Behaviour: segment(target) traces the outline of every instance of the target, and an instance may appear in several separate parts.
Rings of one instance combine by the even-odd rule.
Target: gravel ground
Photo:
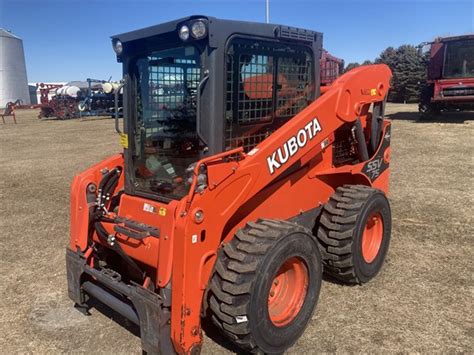
[[[385,266],[377,278],[362,287],[348,287],[324,281],[316,312],[306,331],[289,353],[353,352],[359,353],[404,352],[444,353],[451,352],[474,353],[473,308],[473,223],[474,113],[454,114],[426,121],[419,121],[415,105],[388,105],[388,116],[393,119],[391,181],[391,202],[393,217],[392,243]],[[91,118],[66,121],[37,120],[35,110],[18,111],[16,126],[9,120],[0,127],[0,325],[0,353],[59,353],[63,352],[140,353],[140,339],[126,328],[93,308],[91,317],[85,317],[73,308],[67,296],[64,254],[68,239],[69,185],[74,175],[120,149],[111,119]],[[202,353],[228,353],[222,342],[216,342],[206,336]]]

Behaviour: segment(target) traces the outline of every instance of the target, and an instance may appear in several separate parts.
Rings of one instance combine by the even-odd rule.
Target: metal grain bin
[[[23,104],[30,104],[30,100],[28,86],[24,53],[22,40],[5,29],[0,28],[0,107],[4,107],[9,102],[14,102],[19,99],[21,100]]]

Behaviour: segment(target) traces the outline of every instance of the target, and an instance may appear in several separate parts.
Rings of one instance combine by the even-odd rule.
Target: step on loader
[[[80,310],[87,312],[93,300],[101,302],[139,326],[142,348],[147,353],[199,354],[202,344],[202,322],[207,322],[242,350],[257,353],[282,353],[296,342],[310,321],[318,299],[323,272],[345,284],[363,284],[375,276],[382,267],[390,241],[391,215],[388,199],[390,150],[390,122],[384,119],[384,104],[392,74],[386,65],[361,66],[343,75],[321,93],[320,86],[320,59],[322,52],[322,33],[280,25],[223,20],[205,16],[192,16],[112,37],[113,48],[123,66],[123,124],[116,118],[116,127],[124,150],[77,175],[72,182],[70,244],[66,253],[69,296]]]

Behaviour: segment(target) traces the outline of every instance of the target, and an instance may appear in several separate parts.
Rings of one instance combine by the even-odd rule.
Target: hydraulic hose
[[[98,189],[99,191],[103,191],[105,185],[115,174],[115,169],[109,171],[101,180],[99,183]]]
[[[118,183],[119,177],[118,175],[114,175],[108,182],[104,188],[104,190],[102,194],[102,203],[104,208],[108,208],[109,204],[110,204],[111,196],[116,187]]]
[[[96,217],[103,215],[105,209],[107,208],[110,201],[110,197],[117,185],[121,172],[121,168],[118,167],[113,169],[108,173],[104,177],[99,184],[97,203],[96,212]]]
[[[94,225],[96,232],[100,239],[106,244],[110,246],[112,250],[113,250],[130,266],[131,270],[134,274],[140,281],[144,281],[145,274],[139,267],[134,260],[129,257],[123,250],[121,246],[115,241],[109,241],[108,233],[102,225],[98,220]]]
[[[133,259],[128,256],[123,250],[119,243],[114,240],[110,240],[108,233],[104,227],[103,227],[101,222],[110,223],[117,223],[114,219],[104,216],[111,200],[111,196],[117,186],[122,170],[120,167],[116,167],[107,173],[102,179],[99,184],[97,202],[97,206],[95,207],[94,216],[90,224],[90,238],[95,228],[96,233],[103,243],[108,245],[129,265],[131,270],[135,277],[141,281],[144,281],[145,274]]]
[[[367,147],[365,140],[365,138],[360,118],[356,118],[358,119],[355,122],[355,132],[356,138],[358,145],[358,149],[359,157],[360,161],[367,161],[369,158]]]
[[[121,173],[121,169],[120,168],[116,168],[111,171],[112,175],[104,185],[103,190],[106,193],[110,193],[115,188],[117,184]]]

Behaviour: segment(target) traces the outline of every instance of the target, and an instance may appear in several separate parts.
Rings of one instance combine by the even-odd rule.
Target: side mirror
[[[424,42],[422,43],[417,46],[418,52],[418,54],[419,56],[423,56],[426,45],[427,46],[432,44],[429,42]]]

